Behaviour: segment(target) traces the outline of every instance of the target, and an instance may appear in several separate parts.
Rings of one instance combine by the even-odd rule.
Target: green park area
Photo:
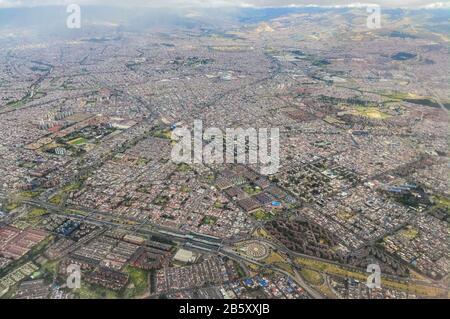
[[[187,172],[191,170],[192,170],[190,166],[188,164],[184,163],[181,163],[177,165],[177,171],[182,172]]]
[[[74,182],[65,186],[58,192],[53,195],[49,198],[49,202],[54,205],[61,205],[67,195],[68,194],[75,191],[80,189],[82,185],[81,182]]]
[[[309,269],[303,268],[302,268],[300,272],[300,274],[306,281],[315,286],[319,286],[323,284],[324,280],[322,275],[318,272]]]
[[[411,241],[412,240],[416,238],[419,234],[419,230],[410,225],[409,225],[400,231],[401,236],[402,236],[406,239]]]
[[[80,137],[75,139],[74,139],[68,142],[68,144],[75,146],[85,145],[87,142],[87,141],[84,137]]]
[[[158,129],[160,130],[156,130],[150,134],[153,136],[154,137],[166,139],[171,139],[171,131],[167,129]]]
[[[424,96],[413,93],[399,92],[395,92],[391,93],[387,93],[382,95],[386,96],[395,101],[401,101],[408,102],[414,104],[427,106],[431,107],[435,107],[437,108],[441,106],[439,102],[435,98],[428,96]],[[450,105],[450,102],[447,100],[441,102],[447,109]]]
[[[367,280],[367,275],[364,271],[346,267],[329,262],[322,261],[303,257],[296,258],[296,262],[299,266],[331,275],[347,278],[352,278],[363,282]],[[420,296],[433,297],[441,296],[445,293],[442,288],[435,287],[422,283],[404,280],[395,280],[382,276],[382,285],[386,287],[407,292],[412,294],[416,294]]]
[[[201,225],[214,225],[217,221],[217,217],[213,216],[205,216],[202,220]]]
[[[5,207],[6,211],[10,212],[14,210],[20,206],[20,203],[18,202],[8,202]]]
[[[40,208],[32,208],[29,212],[23,215],[19,218],[19,220],[31,225],[37,225],[41,220],[42,216],[46,215],[48,213],[47,210]]]
[[[379,110],[379,109],[375,107],[371,107],[357,106],[356,109],[357,114],[372,119],[382,120],[386,119],[390,117],[390,115]]]
[[[222,202],[218,201],[217,200],[214,204],[214,207],[218,209],[223,209],[225,206]]]
[[[60,193],[56,193],[58,194],[53,195],[49,200],[50,203],[56,205],[60,205],[62,203],[63,199],[63,195]]]
[[[137,297],[145,295],[149,290],[149,272],[132,266],[127,266],[123,271],[128,274],[130,283],[124,292],[124,298],[130,298]]]
[[[119,297],[119,293],[112,290],[104,288],[100,286],[87,283],[88,282],[81,281],[81,288],[79,289],[74,290],[77,297],[81,299],[118,299]]]
[[[265,209],[256,209],[252,214],[253,217],[258,221],[265,221],[270,220],[273,216],[273,214],[264,210]]]
[[[255,195],[261,192],[261,188],[260,187],[247,184],[247,185],[244,186],[243,189],[247,194],[251,195]]]
[[[437,195],[432,197],[434,204],[437,208],[441,208],[445,210],[449,215],[450,213],[450,198],[442,196],[437,196]]]
[[[26,199],[38,197],[43,191],[44,190],[34,190],[32,191],[24,191],[19,194],[19,197],[22,198]]]
[[[116,291],[94,284],[87,283],[86,281],[81,281],[81,288],[74,291],[76,296],[81,299],[122,299],[120,298],[130,299],[142,297],[145,297],[149,289],[149,272],[128,265],[123,271],[129,276],[129,283],[127,287],[120,291]]]
[[[67,193],[78,190],[81,188],[81,183],[79,182],[73,182],[75,183],[71,183],[67,185],[63,188],[63,191]]]
[[[169,197],[164,195],[160,195],[158,196],[153,200],[153,204],[155,205],[162,206],[166,205],[169,200]]]

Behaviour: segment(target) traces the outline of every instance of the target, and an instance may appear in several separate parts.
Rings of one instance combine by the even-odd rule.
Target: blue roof
[[[281,203],[277,201],[273,201],[272,204],[272,206],[281,206]]]
[[[243,281],[245,282],[244,283],[247,285],[253,285],[254,283],[252,279],[247,279]]]

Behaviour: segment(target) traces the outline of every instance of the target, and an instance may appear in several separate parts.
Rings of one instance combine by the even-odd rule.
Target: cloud
[[[446,2],[436,2],[428,4],[423,6],[425,8],[431,9],[442,8],[450,8],[450,1]]]
[[[358,4],[353,1],[337,0],[123,0],[119,1],[103,0],[0,0],[0,8],[17,7],[27,7],[53,5],[67,5],[71,3],[76,3],[80,5],[118,5],[135,6],[158,7],[216,7],[227,6],[250,7],[272,7],[295,6],[334,6],[338,7],[355,6]],[[450,7],[450,0],[441,2],[436,2],[432,0],[372,0],[367,3],[377,4],[383,7],[412,7],[435,8],[446,8]]]

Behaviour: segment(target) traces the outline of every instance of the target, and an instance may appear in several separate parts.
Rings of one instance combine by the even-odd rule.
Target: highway
[[[200,250],[216,253],[226,256],[238,262],[250,263],[288,276],[315,298],[320,299],[324,297],[304,281],[295,268],[294,269],[295,275],[273,265],[264,264],[249,257],[238,254],[233,248],[235,243],[240,241],[230,242],[226,242],[218,238],[210,237],[210,238],[200,235],[184,233],[179,231],[158,225],[152,224],[147,220],[139,224],[130,224],[118,222],[116,217],[104,212],[75,206],[61,207],[37,200],[30,199],[23,202],[23,203],[46,209],[48,212],[82,221],[87,221],[101,227],[105,227],[118,228],[139,235],[160,237],[190,248]],[[283,253],[291,259],[301,257],[342,266],[342,265],[336,262],[294,252],[275,242],[260,238],[258,240]],[[393,280],[404,282],[441,288],[437,283],[431,284],[420,280],[406,280],[403,278],[391,275],[383,275],[383,277]],[[69,210],[80,211],[80,214],[71,214],[66,212]],[[354,271],[362,271],[355,268]],[[344,266],[348,268],[353,268],[346,265]]]
[[[83,209],[79,207],[69,207],[63,208],[86,212],[89,213],[85,215],[79,214],[68,214],[62,211],[62,208],[48,203],[35,200],[27,200],[23,203],[46,209],[48,211],[59,215],[68,217],[82,221],[87,221],[96,225],[101,226],[113,227],[139,234],[150,236],[158,236],[189,247],[206,251],[219,253],[232,259],[238,262],[245,262],[263,267],[285,275],[289,277],[312,296],[320,300],[324,297],[307,284],[295,270],[295,276],[278,267],[271,265],[266,265],[247,257],[237,254],[231,245],[225,245],[222,240],[219,244],[216,239],[209,241],[203,237],[200,238],[194,235],[182,233],[175,230],[157,225],[150,225],[145,223],[136,225],[128,225],[112,221],[115,217],[92,209]]]

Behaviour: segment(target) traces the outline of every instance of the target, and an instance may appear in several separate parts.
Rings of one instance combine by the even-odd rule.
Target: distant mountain
[[[149,28],[162,27],[171,27],[187,29],[196,28],[212,29],[217,28],[225,28],[244,24],[249,25],[258,25],[262,22],[269,21],[286,15],[304,13],[312,15],[333,12],[351,16],[355,9],[349,8],[301,7],[265,8],[235,8],[229,7],[225,8],[197,9],[172,9],[140,8],[103,6],[82,6],[82,29],[107,28],[112,28],[129,31],[142,31]],[[31,8],[10,8],[0,9],[0,26],[1,30],[29,29],[36,33],[43,32],[47,34],[71,34],[75,31],[67,29],[66,20],[69,15],[64,6],[43,6]],[[416,10],[384,9],[383,14],[388,16],[392,19],[400,19],[404,16],[414,17],[416,21],[424,22],[427,28],[436,32],[448,32],[448,20],[450,16],[450,9]]]

